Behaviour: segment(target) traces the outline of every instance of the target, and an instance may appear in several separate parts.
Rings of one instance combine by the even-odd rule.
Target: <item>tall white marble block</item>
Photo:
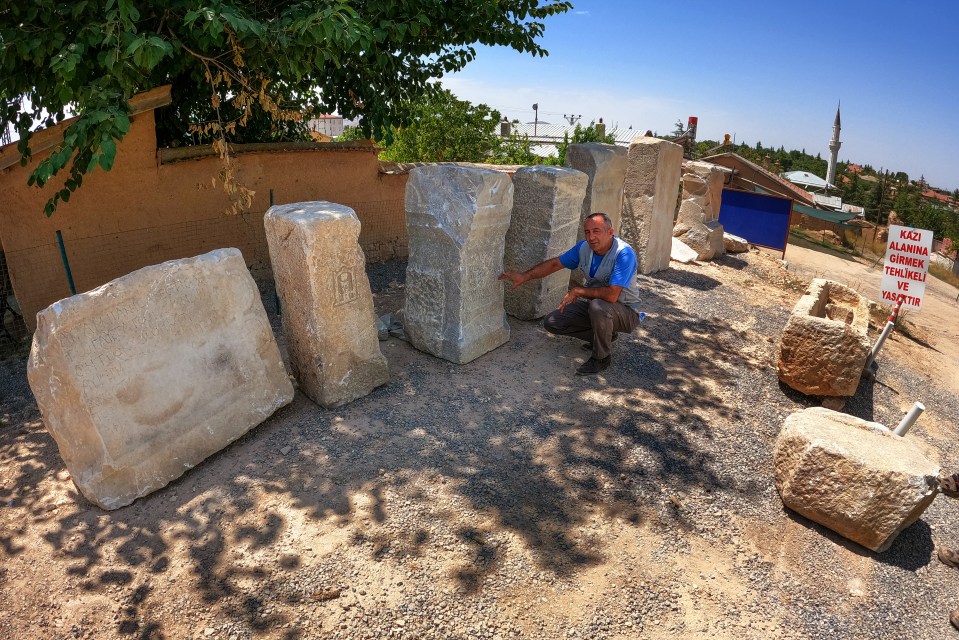
[[[270,416],[293,399],[293,391],[256,286],[238,249],[220,249],[194,258],[176,260],[140,269],[91,291],[64,299],[39,312],[27,376],[47,426],[76,485],[87,499],[105,509],[119,508],[166,485]]]
[[[547,259],[557,256],[575,244],[583,205],[589,180],[586,174],[575,169],[545,166],[532,166],[518,169],[513,176],[513,206],[510,224],[506,239],[504,265],[507,270],[524,271]],[[515,289],[506,288],[505,305],[507,313],[523,320],[537,319],[556,309],[568,290],[569,272],[562,270],[544,278],[528,282]]]
[[[508,174],[469,166],[429,165],[412,169],[407,183],[405,201],[409,248],[407,271],[404,329],[411,344],[418,349],[456,363],[466,363],[506,342],[510,336],[504,308],[504,287],[497,277],[502,273],[505,239],[513,203],[513,186]]]
[[[626,171],[627,149],[620,146],[602,143],[590,142],[569,145],[566,156],[566,165],[587,174],[589,180],[582,207],[577,237],[578,241],[584,239],[582,224],[590,213],[604,213],[609,216],[617,233],[620,233],[624,183]]]
[[[638,136],[632,140],[628,152],[624,190],[622,219],[620,236],[634,247],[637,257],[639,274],[648,274],[667,268],[669,264],[672,241],[673,222],[678,198],[683,149],[680,145],[653,137]]]
[[[287,338],[291,367],[305,394],[316,403],[327,408],[339,406],[366,395],[389,380],[388,365],[379,348],[371,290],[365,268],[365,256],[358,242],[361,224],[354,211],[347,206],[323,201],[295,203],[271,207],[263,219],[277,291],[280,298],[284,331]]]

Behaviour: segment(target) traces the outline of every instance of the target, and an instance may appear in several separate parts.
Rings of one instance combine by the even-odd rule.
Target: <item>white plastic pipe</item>
[[[895,429],[893,433],[900,436],[904,436],[925,409],[923,403],[917,401],[905,416]]]
[[[887,323],[870,353],[868,357],[864,368],[868,371],[882,347],[884,342],[889,334],[895,326],[894,322],[891,321]]]

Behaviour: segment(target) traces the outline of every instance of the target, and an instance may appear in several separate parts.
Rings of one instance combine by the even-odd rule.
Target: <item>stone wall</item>
[[[89,290],[138,268],[223,247],[239,247],[248,266],[268,277],[269,263],[262,219],[271,202],[282,203],[317,200],[337,201],[354,209],[364,226],[359,240],[369,261],[379,261],[407,255],[403,202],[406,174],[389,175],[379,172],[375,149],[371,147],[255,145],[255,151],[236,153],[237,178],[256,192],[250,213],[238,216],[226,215],[231,202],[219,185],[212,185],[222,166],[218,158],[200,153],[196,158],[166,162],[159,159],[152,110],[134,116],[131,129],[119,146],[112,171],[97,170],[85,179],[82,187],[49,218],[43,214],[44,203],[60,185],[54,178],[44,190],[26,186],[27,174],[50,153],[38,153],[26,167],[14,166],[0,171],[0,236],[16,296],[29,329],[34,329],[36,312],[70,293],[55,233],[60,229],[77,291]]]

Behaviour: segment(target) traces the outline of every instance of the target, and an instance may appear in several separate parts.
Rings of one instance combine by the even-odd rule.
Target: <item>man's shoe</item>
[[[576,375],[594,375],[608,368],[611,362],[611,356],[602,359],[590,358],[576,370]]]
[[[593,342],[587,342],[582,344],[580,348],[586,351],[592,351],[593,346]],[[612,337],[611,342],[615,342],[619,336],[619,332],[614,332]]]

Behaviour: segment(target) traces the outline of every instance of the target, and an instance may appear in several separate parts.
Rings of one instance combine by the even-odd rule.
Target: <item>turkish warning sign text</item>
[[[903,300],[902,308],[920,309],[922,301],[929,265],[929,260],[933,239],[933,232],[929,230],[917,229],[890,224],[888,245],[884,262],[881,286],[881,299],[885,304],[894,305],[901,296]]]

